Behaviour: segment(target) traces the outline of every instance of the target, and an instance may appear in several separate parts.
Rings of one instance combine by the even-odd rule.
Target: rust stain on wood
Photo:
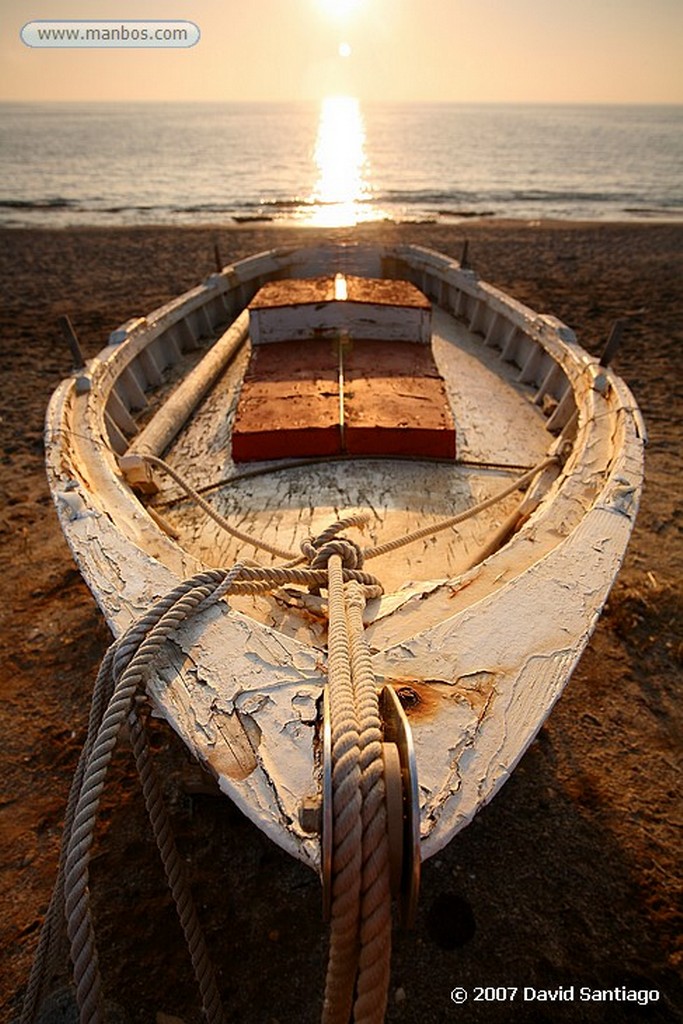
[[[456,679],[452,683],[442,679],[428,680],[418,680],[410,678],[383,678],[383,682],[394,687],[409,720],[423,723],[437,717],[441,706],[455,700],[465,700],[477,714],[481,714],[488,704],[495,689],[496,675],[486,670]]]
[[[404,710],[409,719],[424,722],[436,717],[442,698],[430,685],[427,681],[408,678],[384,678],[383,682],[393,687],[397,694]]]

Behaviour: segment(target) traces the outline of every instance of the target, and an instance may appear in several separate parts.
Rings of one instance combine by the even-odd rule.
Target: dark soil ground
[[[649,427],[650,441],[641,511],[626,560],[597,630],[555,711],[498,797],[446,850],[424,866],[421,908],[415,933],[395,935],[388,1022],[481,1024],[671,1022],[683,1019],[680,934],[681,722],[680,689],[683,650],[681,508],[681,435],[683,226],[494,223],[445,226],[358,228],[355,233],[410,240],[459,256],[467,234],[471,260],[480,274],[540,311],[552,312],[576,329],[585,347],[599,352],[614,318],[633,312],[616,367],[631,386]],[[146,229],[2,232],[0,516],[1,626],[0,850],[0,1017],[16,1019],[55,872],[64,802],[84,731],[92,682],[110,636],[70,557],[51,506],[43,469],[42,426],[47,400],[70,363],[55,322],[62,312],[71,315],[88,356],[98,351],[112,328],[176,295],[212,272],[215,240],[227,261],[298,237],[294,230]],[[180,847],[187,861],[230,1022],[247,1024],[306,1024],[319,1020],[326,955],[318,879],[271,844],[226,799],[191,792],[192,767],[174,736],[157,726],[154,741]],[[202,1019],[188,958],[141,805],[138,785],[125,744],[116,757],[91,873],[105,989],[133,1024],[195,1024]],[[540,990],[560,991],[561,1001],[540,1001]],[[468,1001],[456,1006],[450,993],[464,987]],[[639,1001],[625,1001],[627,991],[642,993]]]

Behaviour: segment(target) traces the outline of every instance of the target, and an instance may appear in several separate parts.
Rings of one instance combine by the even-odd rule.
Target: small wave
[[[496,216],[495,211],[487,210],[465,209],[441,209],[437,211],[440,217],[446,217],[462,219],[477,218],[484,218]]]
[[[447,204],[457,204],[463,202],[469,203],[477,199],[477,193],[454,189],[444,190],[420,189],[388,189],[376,193],[373,198],[376,203],[387,202],[393,204],[422,205],[430,205],[441,207]]]
[[[274,221],[275,217],[266,214],[242,215],[236,215],[232,214],[232,220],[236,223],[244,224],[251,223],[270,223]]]
[[[234,203],[229,204],[215,203],[198,204],[172,207],[172,212],[181,213],[232,213],[238,204]]]
[[[552,189],[511,189],[511,190],[491,191],[489,199],[506,204],[513,203],[527,204],[526,203],[547,205],[562,204],[573,206],[586,203],[607,204],[628,198],[611,192]]]
[[[267,199],[261,199],[260,206],[283,210],[312,209],[334,207],[345,204],[346,200],[332,199],[328,200],[312,198],[289,197],[291,198]],[[352,199],[353,206],[363,206],[377,203],[377,196],[361,195]]]
[[[55,209],[72,208],[76,206],[75,202],[58,196],[53,198],[32,200],[14,199],[0,199],[0,208],[30,210],[34,209],[38,210]]]
[[[83,211],[98,213],[111,214],[134,212],[147,212],[156,209],[165,209],[162,207],[157,207],[150,205],[123,205],[119,206],[107,206],[103,207],[87,206],[80,207]]]
[[[265,207],[270,207],[283,210],[292,210],[304,207],[309,207],[317,205],[315,200],[296,197],[273,199],[267,199],[261,200],[261,205]]]
[[[633,215],[640,216],[665,217],[679,217],[683,216],[683,206],[658,206],[644,207],[624,207],[623,212]]]

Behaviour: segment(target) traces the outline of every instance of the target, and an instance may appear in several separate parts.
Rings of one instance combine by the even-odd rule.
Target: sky
[[[364,101],[408,101],[587,103],[683,103],[683,0],[79,0],[3,0],[0,15],[0,99],[18,101],[230,101],[317,100],[332,93],[349,93]],[[181,49],[48,49],[25,46],[18,35],[26,21],[63,20],[189,19],[202,33],[195,46]]]

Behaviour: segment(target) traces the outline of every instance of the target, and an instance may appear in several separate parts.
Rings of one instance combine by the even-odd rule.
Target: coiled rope
[[[359,515],[333,525],[318,540],[305,542],[306,556],[313,557],[315,567],[264,567],[239,563],[230,570],[207,570],[178,585],[126,631],[107,651],[95,684],[86,740],[72,785],[65,818],[63,846],[55,888],[45,920],[23,1006],[20,1024],[31,1024],[54,971],[62,920],[65,913],[81,1024],[104,1024],[103,998],[89,894],[89,862],[99,804],[108,769],[122,725],[127,722],[149,816],[190,953],[201,996],[204,1015],[209,1024],[226,1024],[214,973],[153,768],[144,728],[137,706],[146,680],[166,643],[188,619],[230,593],[258,593],[287,582],[328,588],[330,609],[329,667],[331,700],[335,708],[338,767],[335,801],[339,819],[337,866],[356,861],[355,901],[353,939],[340,952],[338,937],[331,940],[329,977],[335,978],[340,972],[349,976],[346,989],[352,997],[357,972],[359,896],[373,909],[377,899],[378,852],[382,847],[381,839],[362,846],[364,822],[375,822],[368,809],[377,804],[377,766],[371,766],[370,744],[375,743],[379,721],[377,709],[367,712],[368,694],[361,700],[362,725],[358,724],[351,657],[358,659],[358,637],[349,640],[344,594],[346,584],[356,588],[352,603],[355,628],[362,635],[362,607],[367,596],[378,596],[382,589],[376,578],[363,571],[359,547],[335,536],[343,527],[365,521]],[[378,955],[373,950],[360,966],[358,997],[368,989]],[[355,1016],[359,1022],[382,1021],[382,1014]],[[372,922],[365,925],[362,939],[375,939]],[[349,745],[347,721],[350,712],[354,733]],[[344,903],[345,875],[336,890]],[[369,688],[369,680],[361,678],[360,687]]]

